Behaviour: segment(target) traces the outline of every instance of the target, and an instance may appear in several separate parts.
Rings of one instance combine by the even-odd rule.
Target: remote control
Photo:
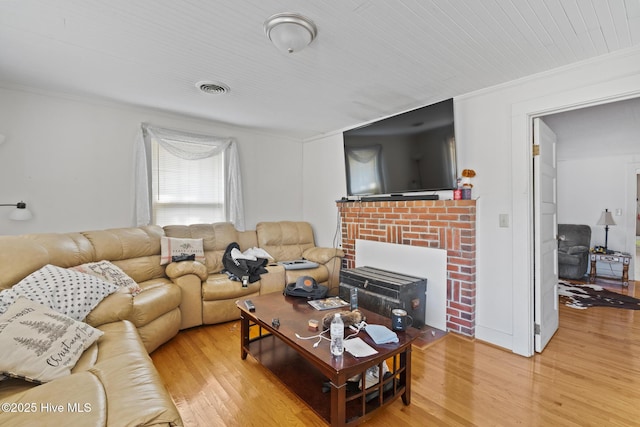
[[[245,300],[245,305],[247,309],[251,312],[253,312],[255,311],[255,307],[251,300]]]

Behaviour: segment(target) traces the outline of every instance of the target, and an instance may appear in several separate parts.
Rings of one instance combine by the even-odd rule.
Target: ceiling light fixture
[[[264,28],[266,35],[277,48],[283,51],[290,53],[298,52],[311,43],[315,38],[317,34],[317,28],[311,20],[297,13],[280,13],[272,16],[265,21]]]
[[[22,202],[15,204],[0,204],[0,206],[12,206],[17,208],[8,216],[12,220],[20,221],[29,220],[32,218],[32,214],[26,207],[26,203]]]

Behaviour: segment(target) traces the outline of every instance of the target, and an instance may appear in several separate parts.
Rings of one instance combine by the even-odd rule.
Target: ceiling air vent
[[[201,91],[207,94],[218,95],[227,93],[231,90],[229,87],[221,83],[204,81],[196,83],[196,87]]]

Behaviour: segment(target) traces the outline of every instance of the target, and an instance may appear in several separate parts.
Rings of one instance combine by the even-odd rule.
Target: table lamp
[[[604,244],[605,253],[609,253],[607,246],[608,244],[608,236],[609,226],[616,225],[616,224],[613,219],[611,212],[608,211],[608,209],[605,209],[596,225],[604,225],[605,227],[605,246]]]

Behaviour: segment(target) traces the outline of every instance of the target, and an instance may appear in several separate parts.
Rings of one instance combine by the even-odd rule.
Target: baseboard
[[[513,336],[504,332],[498,331],[494,329],[489,328],[478,325],[476,325],[476,332],[475,337],[476,339],[498,347],[513,351]]]

